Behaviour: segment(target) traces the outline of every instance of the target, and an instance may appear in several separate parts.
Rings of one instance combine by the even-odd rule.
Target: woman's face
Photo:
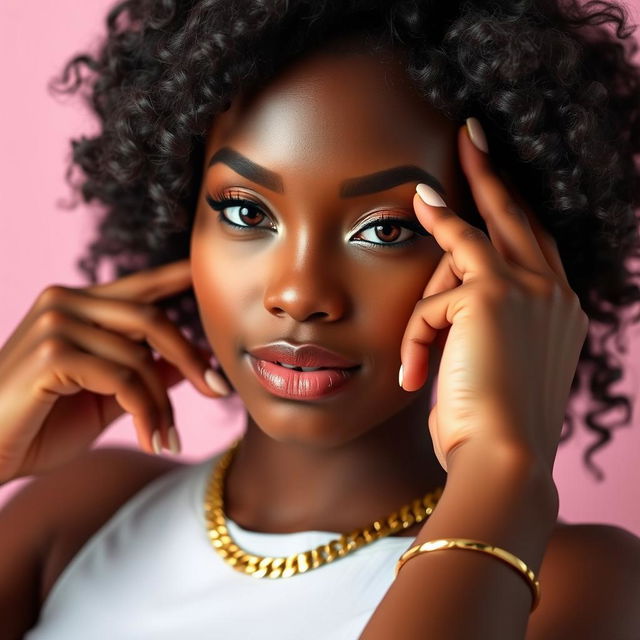
[[[300,60],[251,97],[239,97],[227,111],[217,117],[207,139],[203,179],[191,241],[191,261],[195,294],[206,335],[223,371],[244,402],[250,416],[265,433],[276,440],[326,447],[350,441],[394,416],[423,397],[430,384],[412,394],[399,388],[400,345],[407,323],[443,251],[419,224],[411,203],[418,181],[441,186],[444,199],[455,209],[458,203],[457,125],[430,108],[411,88],[398,57],[385,62],[374,56],[320,52]],[[281,339],[295,343],[314,343],[335,351],[359,365],[342,387],[320,398],[291,397],[266,389],[260,382],[248,350]],[[249,206],[232,203],[217,212],[208,201],[230,197],[249,201]],[[384,216],[398,217],[403,221],[369,226]],[[231,227],[219,218],[220,213],[242,228]],[[381,173],[399,167],[412,167],[406,172]],[[417,226],[426,236],[411,230]]]

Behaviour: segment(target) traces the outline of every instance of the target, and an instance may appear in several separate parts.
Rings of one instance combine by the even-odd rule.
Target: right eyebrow
[[[223,163],[244,177],[269,189],[278,193],[284,193],[283,181],[280,175],[255,163],[248,158],[237,151],[229,147],[223,147],[213,154],[208,164],[208,168],[219,162]]]
[[[347,179],[341,183],[339,193],[341,198],[347,198],[359,196],[386,190],[407,182],[423,182],[432,187],[446,197],[446,191],[440,182],[430,173],[420,167],[413,165],[402,165],[363,176]],[[229,147],[222,147],[209,159],[208,168],[219,162],[223,163],[244,177],[277,193],[284,193],[283,179],[279,174],[259,165],[237,151]]]

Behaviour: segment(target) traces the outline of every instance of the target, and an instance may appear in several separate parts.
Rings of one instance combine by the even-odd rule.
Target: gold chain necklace
[[[356,529],[314,549],[295,553],[285,557],[260,556],[248,553],[239,547],[230,536],[226,524],[223,497],[226,471],[240,442],[240,437],[222,457],[211,476],[206,488],[204,501],[206,525],[211,543],[216,552],[231,566],[236,570],[256,578],[285,578],[314,569],[333,561],[379,539],[396,533],[422,521],[431,514],[443,492],[443,487],[439,487],[395,511],[384,519],[375,521],[361,529]]]

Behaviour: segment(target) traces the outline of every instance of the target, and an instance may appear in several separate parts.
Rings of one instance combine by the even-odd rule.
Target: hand
[[[493,169],[488,155],[473,145],[464,125],[457,135],[461,164],[480,214],[486,222],[490,236],[462,219],[446,206],[428,206],[416,193],[413,204],[419,221],[445,251],[409,321],[402,341],[403,387],[409,391],[417,390],[426,382],[429,349],[444,342],[439,370],[435,403],[427,420],[436,456],[446,472],[453,450],[471,441],[484,445],[486,451],[506,446],[508,451],[522,452],[545,464],[551,473],[561,433],[569,392],[589,323],[576,294],[570,289],[554,238],[545,231],[519,195],[510,192]]]
[[[151,305],[153,301],[172,295],[191,286],[190,260],[185,260],[138,272],[111,282],[82,288],[50,286],[43,291],[0,351],[0,483],[25,475],[43,473],[66,463],[84,451],[108,425],[125,411],[132,412],[140,446],[153,453],[152,434],[157,429],[165,446],[169,445],[168,430],[173,424],[173,409],[166,390],[186,377],[205,396],[216,398],[223,394],[213,392],[202,375],[209,367],[209,355],[191,344],[160,308]],[[154,359],[150,346],[161,355]]]

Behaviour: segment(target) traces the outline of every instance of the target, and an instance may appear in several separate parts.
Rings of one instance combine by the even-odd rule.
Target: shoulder
[[[46,494],[65,497],[64,502],[57,501],[50,517],[50,522],[53,532],[66,529],[71,523],[69,516],[94,516],[101,517],[130,497],[158,476],[185,465],[175,460],[145,453],[134,449],[114,447],[103,447],[90,450],[70,463],[50,474],[35,480],[42,485],[39,489],[42,498]]]
[[[620,527],[603,524],[574,524],[558,523],[547,548],[538,577],[541,585],[541,602],[530,619],[526,640],[551,640],[555,638],[579,638],[583,640],[632,640],[638,637],[640,622],[640,538]]]
[[[53,533],[67,530],[80,516],[86,520],[105,519],[110,516],[112,511],[156,478],[172,470],[187,465],[173,459],[149,454],[135,449],[122,447],[100,447],[89,450],[70,463],[52,473],[37,479],[42,485],[39,490],[42,498],[46,493],[52,496],[65,496],[64,502],[57,501],[49,520]]]
[[[96,482],[117,481],[122,477],[121,472],[126,471],[125,480],[135,482],[141,480],[150,479],[175,468],[186,466],[186,464],[167,457],[153,455],[133,448],[110,446],[112,447],[97,447],[86,452],[75,460],[52,473],[49,481],[63,484],[73,480],[80,474],[89,474]]]
[[[22,637],[21,633],[33,625],[44,600],[54,582],[85,541],[110,517],[119,506],[146,484],[163,473],[182,465],[170,459],[157,457],[130,449],[101,448],[87,451],[71,462],[46,474],[34,476],[4,504],[0,512],[0,618],[2,622],[2,637]]]
[[[33,515],[40,537],[42,545],[46,545],[57,531],[69,523],[68,516],[77,511],[79,505],[91,504],[98,508],[100,504],[96,497],[118,499],[131,495],[159,475],[184,465],[171,459],[154,456],[132,449],[112,447],[90,449],[64,466],[41,475],[31,476],[26,484],[8,500],[3,510],[3,514]]]
[[[34,479],[32,500],[47,526],[47,540],[43,554],[43,564],[41,573],[40,598],[41,604],[64,569],[89,538],[107,522],[121,506],[156,478],[186,464],[171,459],[145,453],[134,449],[111,447],[91,449],[69,464],[52,473]]]

